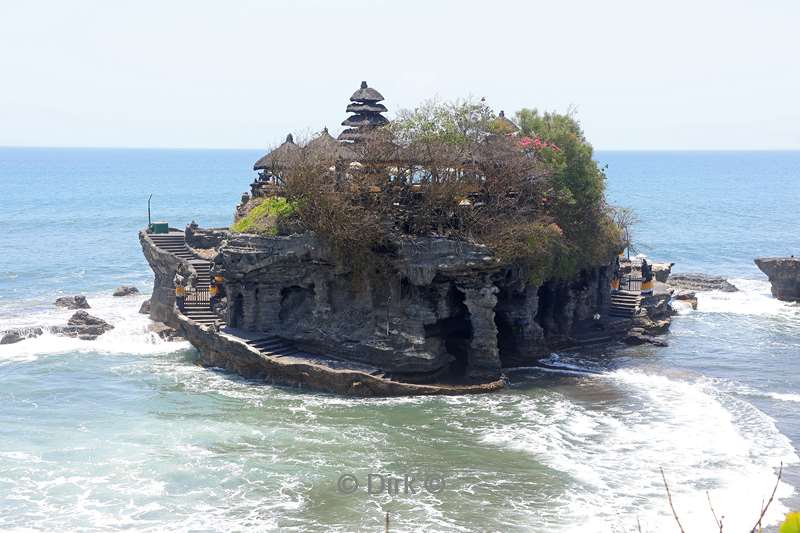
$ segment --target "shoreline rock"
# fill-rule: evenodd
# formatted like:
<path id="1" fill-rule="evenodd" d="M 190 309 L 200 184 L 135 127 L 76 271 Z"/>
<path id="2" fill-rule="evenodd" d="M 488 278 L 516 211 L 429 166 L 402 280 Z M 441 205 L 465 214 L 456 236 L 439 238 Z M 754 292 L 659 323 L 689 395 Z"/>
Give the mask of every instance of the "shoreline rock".
<path id="1" fill-rule="evenodd" d="M 151 302 L 149 298 L 142 303 L 138 312 L 141 314 L 149 315 L 150 314 L 151 306 Z"/>
<path id="2" fill-rule="evenodd" d="M 87 309 L 91 308 L 85 296 L 81 295 L 76 295 L 72 296 L 66 296 L 57 298 L 54 303 L 57 307 L 61 307 L 72 310 L 83 309 Z"/>
<path id="3" fill-rule="evenodd" d="M 113 296 L 117 297 L 130 296 L 128 295 L 138 294 L 139 292 L 138 288 L 131 286 L 123 286 L 125 285 L 119 287 L 113 292 Z"/>
<path id="4" fill-rule="evenodd" d="M 724 278 L 710 275 L 695 273 L 690 274 L 675 274 L 670 276 L 669 281 L 669 285 L 675 288 L 693 291 L 711 291 L 716 290 L 724 292 L 735 292 L 739 290 Z"/>
<path id="5" fill-rule="evenodd" d="M 52 332 L 60 335 L 78 338 L 84 340 L 94 340 L 99 336 L 110 330 L 114 329 L 114 326 L 99 318 L 93 316 L 82 310 L 79 310 L 70 318 L 66 326 L 56 327 L 52 328 Z"/>
<path id="6" fill-rule="evenodd" d="M 675 289 L 672 295 L 672 299 L 675 300 L 685 302 L 689 304 L 693 310 L 697 310 L 698 304 L 696 293 L 692 291 L 685 289 Z"/>
<path id="7" fill-rule="evenodd" d="M 790 255 L 790 257 L 770 257 L 756 258 L 754 261 L 756 265 L 769 279 L 771 286 L 771 293 L 777 300 L 795 302 L 800 301 L 800 259 Z"/>
<path id="8" fill-rule="evenodd" d="M 154 333 L 163 340 L 171 342 L 184 340 L 183 336 L 175 329 L 165 324 L 158 322 L 156 322 L 148 326 L 148 330 L 153 333 Z"/>
<path id="9" fill-rule="evenodd" d="M 668 346 L 668 342 L 650 335 L 644 328 L 633 327 L 623 339 L 623 342 L 628 345 L 637 345 L 650 344 L 654 346 L 664 347 Z"/>
<path id="10" fill-rule="evenodd" d="M 17 328 L 0 332 L 0 345 L 13 344 L 29 338 L 34 338 L 43 334 L 43 328 L 39 327 L 33 327 L 29 328 Z"/>

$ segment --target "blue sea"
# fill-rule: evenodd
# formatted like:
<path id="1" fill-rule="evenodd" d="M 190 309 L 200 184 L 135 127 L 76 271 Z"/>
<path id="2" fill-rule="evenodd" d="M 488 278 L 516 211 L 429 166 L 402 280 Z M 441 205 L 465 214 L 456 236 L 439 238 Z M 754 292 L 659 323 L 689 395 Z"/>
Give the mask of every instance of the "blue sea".
<path id="1" fill-rule="evenodd" d="M 259 151 L 0 148 L 0 329 L 63 324 L 72 313 L 52 306 L 58 295 L 86 294 L 94 313 L 116 327 L 93 342 L 48 335 L 0 347 L 0 530 L 51 531 L 382 531 L 387 511 L 393 531 L 637 531 L 676 531 L 659 470 L 662 466 L 686 531 L 712 530 L 708 496 L 730 530 L 750 530 L 773 487 L 780 463 L 785 469 L 766 521 L 774 525 L 788 509 L 800 510 L 800 306 L 776 301 L 752 259 L 759 256 L 799 254 L 800 152 L 598 152 L 595 158 L 607 168 L 609 202 L 634 209 L 640 220 L 634 231 L 638 252 L 656 260 L 676 262 L 673 271 L 723 275 L 741 289 L 737 293 L 700 292 L 698 310 L 684 309 L 674 320 L 667 347 L 620 348 L 591 356 L 557 352 L 549 359 L 564 372 L 516 371 L 509 374 L 511 388 L 493 395 L 439 398 L 353 399 L 260 384 L 193 364 L 197 353 L 185 342 L 166 343 L 149 331 L 150 319 L 136 312 L 152 287 L 152 275 L 141 253 L 136 232 L 147 224 L 147 197 L 152 194 L 152 217 L 179 228 L 193 220 L 204 226 L 228 226 L 241 193 L 247 190 Z M 408 492 L 370 494 L 369 477 L 445 480 L 441 490 L 427 490 L 423 481 Z M 111 298 L 115 286 L 135 284 L 143 294 L 126 298 Z M 349 495 L 337 485 L 343 476 L 355 476 L 359 488 Z"/>

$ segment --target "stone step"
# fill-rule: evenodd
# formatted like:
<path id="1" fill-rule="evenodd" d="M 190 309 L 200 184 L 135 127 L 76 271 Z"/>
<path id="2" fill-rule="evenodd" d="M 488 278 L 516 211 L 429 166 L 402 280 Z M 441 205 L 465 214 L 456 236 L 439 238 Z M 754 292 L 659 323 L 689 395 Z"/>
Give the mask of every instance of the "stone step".
<path id="1" fill-rule="evenodd" d="M 273 339 L 275 340 L 263 341 L 251 344 L 250 345 L 258 349 L 267 349 L 276 348 L 284 346 L 288 346 L 289 344 L 288 342 L 282 339 Z"/>
<path id="2" fill-rule="evenodd" d="M 624 311 L 614 310 L 612 310 L 608 312 L 609 316 L 618 317 L 630 318 L 634 316 L 635 313 Z"/>
<path id="3" fill-rule="evenodd" d="M 288 349 L 276 350 L 261 350 L 260 349 L 261 353 L 275 357 L 286 357 L 298 354 L 300 351 L 293 348 Z"/>
<path id="4" fill-rule="evenodd" d="M 637 307 L 621 306 L 617 306 L 613 305 L 609 307 L 609 310 L 615 310 L 628 312 L 632 312 L 636 311 Z"/>
<path id="5" fill-rule="evenodd" d="M 252 345 L 252 344 L 261 342 L 265 341 L 278 339 L 278 337 L 270 335 L 271 336 L 268 336 L 257 339 L 246 340 L 245 343 L 248 344 Z"/>
<path id="6" fill-rule="evenodd" d="M 250 345 L 264 342 L 269 341 L 281 340 L 280 338 L 274 335 L 270 335 L 256 339 L 246 340 L 245 342 Z"/>

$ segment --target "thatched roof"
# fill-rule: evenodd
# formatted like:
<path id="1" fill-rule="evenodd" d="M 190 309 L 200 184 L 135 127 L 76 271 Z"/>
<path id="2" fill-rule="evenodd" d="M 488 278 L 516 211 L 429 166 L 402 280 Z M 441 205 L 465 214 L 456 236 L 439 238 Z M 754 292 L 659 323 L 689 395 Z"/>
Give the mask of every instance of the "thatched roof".
<path id="1" fill-rule="evenodd" d="M 351 96 L 350 100 L 354 102 L 367 102 L 376 103 L 384 100 L 384 97 L 376 90 L 367 86 L 367 81 L 362 81 L 360 88 Z"/>
<path id="2" fill-rule="evenodd" d="M 387 108 L 382 104 L 378 103 L 352 103 L 347 106 L 346 111 L 352 113 L 366 113 L 370 112 L 377 113 L 388 112 Z"/>
<path id="3" fill-rule="evenodd" d="M 476 152 L 471 155 L 475 161 L 486 163 L 501 163 L 512 159 L 522 152 L 516 137 L 503 134 L 501 135 L 494 134 L 486 137 L 478 146 Z"/>
<path id="4" fill-rule="evenodd" d="M 340 141 L 358 141 L 362 139 L 365 135 L 364 133 L 360 133 L 357 128 L 349 128 L 342 131 L 337 138 Z"/>
<path id="5" fill-rule="evenodd" d="M 338 141 L 331 136 L 325 127 L 320 135 L 308 143 L 303 150 L 309 155 L 332 161 L 343 160 L 352 160 L 356 158 L 356 155 L 351 148 Z"/>
<path id="6" fill-rule="evenodd" d="M 519 130 L 518 126 L 512 121 L 505 116 L 504 111 L 501 110 L 497 118 L 492 121 L 492 125 L 493 129 L 499 133 L 505 133 L 505 134 L 518 132 Z"/>
<path id="7" fill-rule="evenodd" d="M 370 113 L 366 114 L 359 113 L 349 117 L 341 123 L 343 126 L 358 127 L 368 127 L 381 126 L 386 124 L 389 122 L 386 118 L 379 114 Z"/>
<path id="8" fill-rule="evenodd" d="M 284 143 L 261 158 L 254 164 L 254 170 L 272 170 L 278 168 L 291 166 L 292 162 L 300 153 L 300 147 L 294 143 L 293 136 L 288 134 Z"/>

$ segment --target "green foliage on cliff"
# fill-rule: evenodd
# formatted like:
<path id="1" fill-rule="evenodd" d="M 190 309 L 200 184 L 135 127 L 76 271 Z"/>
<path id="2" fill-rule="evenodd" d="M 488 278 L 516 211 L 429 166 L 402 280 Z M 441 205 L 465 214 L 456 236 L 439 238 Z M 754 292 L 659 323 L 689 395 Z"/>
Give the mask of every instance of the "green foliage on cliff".
<path id="1" fill-rule="evenodd" d="M 553 187 L 552 200 L 548 207 L 549 214 L 563 231 L 562 245 L 553 255 L 553 268 L 551 273 L 557 277 L 570 275 L 583 266 L 603 262 L 609 258 L 609 254 L 623 246 L 623 229 L 615 221 L 613 212 L 605 202 L 605 174 L 593 158 L 593 149 L 586 139 L 579 124 L 571 114 L 541 113 L 535 109 L 521 109 L 516 115 L 521 137 L 533 139 L 543 147 L 539 151 L 550 170 L 549 181 Z"/>
<path id="2" fill-rule="evenodd" d="M 283 197 L 268 197 L 251 209 L 248 214 L 232 225 L 231 230 L 235 232 L 259 234 L 264 235 L 275 235 L 279 234 L 279 230 L 282 222 L 295 213 L 296 209 L 296 203 L 290 201 Z"/>

